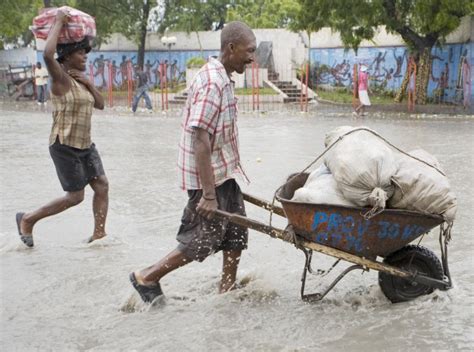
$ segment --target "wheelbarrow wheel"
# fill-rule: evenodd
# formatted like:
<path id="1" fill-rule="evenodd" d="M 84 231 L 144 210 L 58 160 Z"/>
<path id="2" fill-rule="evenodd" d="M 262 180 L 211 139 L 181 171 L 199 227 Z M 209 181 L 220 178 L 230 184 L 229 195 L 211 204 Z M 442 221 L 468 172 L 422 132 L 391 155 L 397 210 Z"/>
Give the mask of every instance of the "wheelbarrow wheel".
<path id="1" fill-rule="evenodd" d="M 444 274 L 442 265 L 436 255 L 428 249 L 421 246 L 409 245 L 391 254 L 384 259 L 384 263 L 412 272 L 420 273 L 435 279 L 443 280 Z M 433 292 L 433 288 L 422 284 L 416 283 L 411 280 L 388 274 L 383 272 L 379 272 L 379 284 L 384 294 L 392 303 L 405 302 Z"/>

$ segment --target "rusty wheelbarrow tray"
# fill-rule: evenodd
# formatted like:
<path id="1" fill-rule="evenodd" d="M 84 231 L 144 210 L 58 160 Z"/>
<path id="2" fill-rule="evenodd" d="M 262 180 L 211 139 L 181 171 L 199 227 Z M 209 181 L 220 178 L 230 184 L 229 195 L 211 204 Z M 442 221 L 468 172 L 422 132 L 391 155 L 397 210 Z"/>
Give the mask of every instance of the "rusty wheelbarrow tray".
<path id="1" fill-rule="evenodd" d="M 370 209 L 321 204 L 313 204 L 291 201 L 295 190 L 303 186 L 309 174 L 300 174 L 293 178 L 277 191 L 276 198 L 284 208 L 244 193 L 244 200 L 288 219 L 288 226 L 283 230 L 243 216 L 228 213 L 218 210 L 217 215 L 226 218 L 231 222 L 269 235 L 291 243 L 304 252 L 306 258 L 302 277 L 301 298 L 307 301 L 319 301 L 349 272 L 356 269 L 367 270 L 371 269 L 379 271 L 379 282 L 383 292 L 393 302 L 408 301 L 421 295 L 432 292 L 434 288 L 445 290 L 452 287 L 447 260 L 447 240 L 443 241 L 440 233 L 440 242 L 442 257 L 442 265 L 433 253 L 426 248 L 407 244 L 444 222 L 443 217 L 426 215 L 415 212 L 392 209 L 387 209 L 368 220 L 364 215 Z M 322 293 L 305 294 L 307 273 L 314 273 L 311 267 L 312 251 L 320 252 L 338 259 L 329 270 L 317 273 L 326 275 L 342 260 L 355 264 L 345 269 Z M 383 257 L 384 261 L 377 261 L 377 257 Z"/>

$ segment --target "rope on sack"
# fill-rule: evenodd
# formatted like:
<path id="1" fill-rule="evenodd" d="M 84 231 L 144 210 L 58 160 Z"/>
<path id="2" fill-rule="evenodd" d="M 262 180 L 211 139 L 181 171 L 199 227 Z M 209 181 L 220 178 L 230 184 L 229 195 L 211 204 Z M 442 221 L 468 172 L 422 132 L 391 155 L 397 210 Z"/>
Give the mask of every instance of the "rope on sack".
<path id="1" fill-rule="evenodd" d="M 272 201 L 272 209 L 270 210 L 269 225 L 272 226 L 273 208 L 275 204 L 276 198 L 277 193 L 287 184 L 295 178 L 309 169 L 320 159 L 332 148 L 338 143 L 346 136 L 358 131 L 365 131 L 370 133 L 378 137 L 390 146 L 398 151 L 403 154 L 411 158 L 423 163 L 428 166 L 434 169 L 442 175 L 447 176 L 444 172 L 435 166 L 423 160 L 411 155 L 399 148 L 377 133 L 376 132 L 364 127 L 360 127 L 347 132 L 340 136 L 332 143 L 317 157 L 306 167 L 301 171 L 290 178 L 281 186 L 275 191 Z M 376 215 L 381 213 L 385 208 L 384 206 L 380 207 L 381 202 L 381 198 L 377 199 L 376 197 L 381 195 L 376 192 L 375 197 L 376 201 L 372 209 L 364 214 L 360 214 L 364 217 L 364 219 L 368 220 Z M 452 225 L 449 228 L 449 232 L 445 233 L 450 237 L 451 229 Z M 370 194 L 372 195 L 377 188 Z M 386 194 L 384 196 L 386 199 Z"/>
<path id="2" fill-rule="evenodd" d="M 375 187 L 368 198 L 369 202 L 373 207 L 372 209 L 363 214 L 361 214 L 365 220 L 368 220 L 378 214 L 379 214 L 384 211 L 386 202 L 388 200 L 387 195 L 387 193 L 382 189 L 378 187 Z"/>

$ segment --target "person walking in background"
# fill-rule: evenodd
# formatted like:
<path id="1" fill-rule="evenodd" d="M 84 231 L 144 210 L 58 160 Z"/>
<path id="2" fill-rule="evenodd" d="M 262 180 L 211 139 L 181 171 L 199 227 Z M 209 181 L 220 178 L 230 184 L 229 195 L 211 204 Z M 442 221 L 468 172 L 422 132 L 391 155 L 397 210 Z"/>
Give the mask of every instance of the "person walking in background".
<path id="1" fill-rule="evenodd" d="M 163 294 L 159 281 L 167 274 L 193 261 L 201 262 L 210 255 L 218 251 L 223 251 L 223 268 L 219 292 L 223 293 L 235 288 L 236 275 L 242 251 L 247 248 L 248 234 L 247 229 L 213 217 L 217 209 L 246 216 L 242 192 L 234 177 L 239 175 L 248 182 L 241 165 L 238 138 L 236 102 L 233 83 L 230 76 L 234 71 L 241 74 L 245 71 L 245 67 L 253 62 L 256 49 L 256 39 L 251 29 L 242 22 L 229 22 L 221 32 L 221 53 L 219 60 L 211 59 L 196 75 L 192 81 L 183 115 L 178 162 L 178 180 L 181 188 L 188 193 L 188 202 L 184 210 L 177 238 L 179 245 L 156 264 L 131 273 L 129 277 L 132 284 L 144 302 L 150 302 Z"/>
<path id="2" fill-rule="evenodd" d="M 84 198 L 84 188 L 89 184 L 94 191 L 93 204 L 93 211 L 95 223 L 93 234 L 87 241 L 91 242 L 106 236 L 105 224 L 108 208 L 108 181 L 98 152 L 91 140 L 91 117 L 93 108 L 104 109 L 104 100 L 102 96 L 94 86 L 83 74 L 86 69 L 87 55 L 91 48 L 88 38 L 76 43 L 66 44 L 58 44 L 58 38 L 63 26 L 67 21 L 67 14 L 58 10 L 55 22 L 49 34 L 43 54 L 47 69 L 52 80 L 51 89 L 51 98 L 53 106 L 53 123 L 49 140 L 49 150 L 55 166 L 59 180 L 66 194 L 62 197 L 56 199 L 36 210 L 29 213 L 20 212 L 16 214 L 16 222 L 20 238 L 26 246 L 33 247 L 33 227 L 39 220 L 62 212 L 69 208 L 82 202 Z M 53 57 L 56 50 L 57 60 Z"/>
<path id="3" fill-rule="evenodd" d="M 134 75 L 136 87 L 135 94 L 133 98 L 132 107 L 132 112 L 135 113 L 140 100 L 143 97 L 145 101 L 146 107 L 151 114 L 152 110 L 152 105 L 151 100 L 148 94 L 148 82 L 147 73 L 143 72 L 142 68 L 136 64 L 135 69 L 135 77 Z"/>
<path id="4" fill-rule="evenodd" d="M 43 67 L 42 66 L 40 62 L 37 62 L 34 74 L 35 80 L 37 99 L 37 104 L 39 105 L 46 104 L 47 99 L 47 95 L 48 73 L 47 69 Z"/>
<path id="5" fill-rule="evenodd" d="M 365 107 L 371 105 L 371 103 L 368 95 L 369 85 L 368 80 L 367 65 L 361 65 L 360 70 L 358 76 L 358 88 L 359 104 L 353 113 L 356 116 L 364 116 L 366 115 L 365 111 Z"/>

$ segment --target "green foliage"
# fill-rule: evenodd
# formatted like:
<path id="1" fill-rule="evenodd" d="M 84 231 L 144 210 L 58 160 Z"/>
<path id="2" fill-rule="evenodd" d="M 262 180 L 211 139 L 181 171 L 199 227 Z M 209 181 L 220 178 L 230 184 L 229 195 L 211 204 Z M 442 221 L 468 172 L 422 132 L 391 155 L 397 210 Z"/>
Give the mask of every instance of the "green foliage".
<path id="1" fill-rule="evenodd" d="M 235 90 L 235 94 L 238 95 L 252 95 L 256 94 L 256 87 L 255 89 L 249 88 L 236 88 Z M 267 87 L 260 87 L 258 90 L 258 94 L 261 95 L 279 95 L 276 91 L 271 88 Z"/>
<path id="2" fill-rule="evenodd" d="M 253 28 L 287 28 L 291 20 L 296 14 L 299 7 L 296 0 L 236 0 L 234 6 L 228 10 L 227 17 L 227 21 L 239 20 L 244 22 Z"/>
<path id="3" fill-rule="evenodd" d="M 204 58 L 200 57 L 193 57 L 186 61 L 186 67 L 191 68 L 201 67 L 206 64 L 206 60 Z"/>
<path id="4" fill-rule="evenodd" d="M 99 44 L 102 42 L 106 42 L 112 33 L 120 33 L 137 44 L 139 44 L 143 32 L 142 27 L 143 23 L 148 24 L 149 16 L 144 13 L 145 4 L 152 7 L 156 6 L 157 2 L 156 0 L 91 0 L 77 0 L 77 8 L 90 14 L 95 17 L 98 36 L 97 40 Z"/>
<path id="5" fill-rule="evenodd" d="M 205 1 L 199 0 L 165 0 L 165 10 L 164 19 L 160 26 L 159 31 L 163 32 L 167 29 L 177 31 L 184 31 L 188 33 L 192 32 L 219 29 L 223 27 L 225 21 L 229 0 L 209 0 Z"/>
<path id="6" fill-rule="evenodd" d="M 19 41 L 17 40 L 22 38 L 24 45 L 28 45 L 34 38 L 29 28 L 32 24 L 33 18 L 37 16 L 42 8 L 49 4 L 49 7 L 57 7 L 67 5 L 67 6 L 76 7 L 76 0 L 49 1 L 35 0 L 3 0 L 0 13 L 0 47 L 1 49 L 4 43 L 13 43 Z"/>
<path id="7" fill-rule="evenodd" d="M 38 14 L 38 10 L 42 7 L 43 3 L 41 0 L 4 0 L 1 5 L 0 18 L 0 41 L 2 45 L 0 48 L 3 48 L 3 43 L 15 42 L 21 37 L 26 45 L 32 40 L 32 35 L 28 28 L 32 23 L 32 19 Z"/>
<path id="8" fill-rule="evenodd" d="M 343 0 L 298 0 L 300 6 L 299 11 L 295 17 L 295 25 L 298 29 L 309 28 L 313 31 L 327 26 L 339 32 L 346 47 L 357 49 L 363 39 L 373 39 L 377 26 L 384 25 L 389 33 L 396 33 L 400 35 L 408 46 L 415 52 L 420 53 L 426 48 L 430 48 L 437 43 L 441 43 L 445 40 L 446 36 L 458 27 L 462 17 L 472 13 L 474 6 L 470 0 Z"/>

